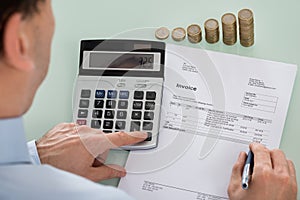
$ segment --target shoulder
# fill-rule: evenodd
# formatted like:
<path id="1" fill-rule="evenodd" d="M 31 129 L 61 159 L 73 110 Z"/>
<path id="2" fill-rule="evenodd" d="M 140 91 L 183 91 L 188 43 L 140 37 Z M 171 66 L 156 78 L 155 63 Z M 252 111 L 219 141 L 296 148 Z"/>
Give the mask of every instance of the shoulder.
<path id="1" fill-rule="evenodd" d="M 84 178 L 55 168 L 47 165 L 38 166 L 28 165 L 15 165 L 11 166 L 0 166 L 0 197 L 7 197 L 3 199 L 68 199 L 76 200 L 77 199 L 105 199 L 109 200 L 118 199 L 131 199 L 128 195 L 114 187 L 100 185 Z"/>

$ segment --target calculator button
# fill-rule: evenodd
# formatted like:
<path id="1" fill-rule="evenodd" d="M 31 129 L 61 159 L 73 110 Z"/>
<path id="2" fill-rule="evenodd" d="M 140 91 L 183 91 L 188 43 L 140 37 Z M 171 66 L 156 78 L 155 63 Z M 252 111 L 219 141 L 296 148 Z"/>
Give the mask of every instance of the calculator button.
<path id="1" fill-rule="evenodd" d="M 118 102 L 118 108 L 121 109 L 127 109 L 128 107 L 128 101 L 127 101 L 122 100 Z"/>
<path id="2" fill-rule="evenodd" d="M 82 108 L 88 108 L 89 106 L 89 100 L 80 100 L 80 102 L 79 107 Z"/>
<path id="3" fill-rule="evenodd" d="M 104 116 L 106 119 L 113 119 L 115 114 L 115 111 L 111 110 L 106 110 Z"/>
<path id="4" fill-rule="evenodd" d="M 114 100 L 107 100 L 106 103 L 106 108 L 114 109 L 116 106 L 116 101 Z"/>
<path id="5" fill-rule="evenodd" d="M 112 99 L 118 98 L 117 97 L 117 91 L 115 90 L 108 90 L 107 94 L 107 98 Z"/>
<path id="6" fill-rule="evenodd" d="M 92 120 L 91 123 L 91 128 L 98 129 L 102 128 L 101 127 L 101 120 Z"/>
<path id="7" fill-rule="evenodd" d="M 152 132 L 147 132 L 148 136 L 144 141 L 151 141 L 152 139 Z"/>
<path id="8" fill-rule="evenodd" d="M 135 91 L 134 94 L 134 99 L 141 100 L 144 98 L 144 92 L 142 91 Z"/>
<path id="9" fill-rule="evenodd" d="M 119 94 L 119 99 L 128 99 L 129 97 L 129 91 L 120 91 Z"/>
<path id="10" fill-rule="evenodd" d="M 81 126 L 84 125 L 88 124 L 87 123 L 87 120 L 77 120 L 76 123 Z"/>
<path id="11" fill-rule="evenodd" d="M 117 111 L 117 119 L 126 119 L 127 117 L 127 112 L 125 111 Z"/>
<path id="12" fill-rule="evenodd" d="M 146 95 L 146 100 L 155 100 L 156 98 L 156 92 L 147 92 Z"/>
<path id="13" fill-rule="evenodd" d="M 143 107 L 143 102 L 141 101 L 134 101 L 133 104 L 133 109 L 142 109 Z"/>
<path id="14" fill-rule="evenodd" d="M 122 88 L 123 88 L 127 85 L 124 83 L 119 83 L 118 82 L 117 87 Z"/>
<path id="15" fill-rule="evenodd" d="M 132 114 L 132 119 L 139 120 L 142 118 L 142 112 L 140 111 L 133 111 Z"/>
<path id="16" fill-rule="evenodd" d="M 95 100 L 94 105 L 95 108 L 103 108 L 104 106 L 104 100 Z"/>
<path id="17" fill-rule="evenodd" d="M 144 120 L 153 120 L 154 118 L 154 112 L 145 112 L 144 115 Z"/>
<path id="18" fill-rule="evenodd" d="M 78 118 L 87 118 L 88 114 L 88 110 L 79 110 L 78 113 Z"/>
<path id="19" fill-rule="evenodd" d="M 103 133 L 112 133 L 112 131 L 110 130 L 103 130 Z"/>
<path id="20" fill-rule="evenodd" d="M 143 130 L 147 130 L 151 131 L 153 128 L 153 123 L 151 122 L 143 122 Z"/>
<path id="21" fill-rule="evenodd" d="M 95 94 L 95 98 L 104 98 L 105 96 L 105 90 L 96 90 Z"/>
<path id="22" fill-rule="evenodd" d="M 81 98 L 90 98 L 91 96 L 91 90 L 82 90 L 81 93 Z"/>
<path id="23" fill-rule="evenodd" d="M 136 121 L 132 121 L 131 124 L 130 131 L 140 131 L 141 122 Z"/>
<path id="24" fill-rule="evenodd" d="M 155 108 L 155 102 L 146 102 L 145 105 L 145 110 L 154 110 Z"/>
<path id="25" fill-rule="evenodd" d="M 101 110 L 94 110 L 92 116 L 94 118 L 102 118 L 103 111 Z"/>
<path id="26" fill-rule="evenodd" d="M 135 87 L 136 88 L 142 89 L 140 88 L 146 88 L 147 86 L 147 84 L 136 84 Z"/>
<path id="27" fill-rule="evenodd" d="M 104 120 L 103 125 L 103 129 L 112 129 L 113 127 L 113 121 L 111 120 Z"/>
<path id="28" fill-rule="evenodd" d="M 124 121 L 116 121 L 115 128 L 117 130 L 124 130 L 126 125 L 126 122 Z"/>

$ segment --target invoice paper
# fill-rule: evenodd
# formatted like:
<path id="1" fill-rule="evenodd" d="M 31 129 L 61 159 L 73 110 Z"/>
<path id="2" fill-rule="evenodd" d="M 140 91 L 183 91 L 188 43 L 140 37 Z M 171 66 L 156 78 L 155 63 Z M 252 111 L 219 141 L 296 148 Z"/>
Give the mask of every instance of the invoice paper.
<path id="1" fill-rule="evenodd" d="M 280 143 L 297 69 L 296 65 L 275 62 L 215 52 L 168 44 L 166 51 L 166 67 L 159 139 L 158 147 L 151 150 L 130 152 L 126 166 L 127 176 L 120 181 L 119 187 L 137 199 L 142 200 L 160 200 L 171 199 L 175 200 L 190 199 L 212 200 L 228 199 L 227 190 L 233 165 L 241 151 L 247 152 L 249 143 L 254 142 L 259 142 L 270 148 L 278 148 Z"/>

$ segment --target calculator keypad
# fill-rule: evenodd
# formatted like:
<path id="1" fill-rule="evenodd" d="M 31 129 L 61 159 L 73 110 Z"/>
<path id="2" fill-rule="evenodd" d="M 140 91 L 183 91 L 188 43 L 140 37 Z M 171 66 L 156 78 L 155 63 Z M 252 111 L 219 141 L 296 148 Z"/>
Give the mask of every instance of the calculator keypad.
<path id="1" fill-rule="evenodd" d="M 157 97 L 157 93 L 154 91 L 138 91 L 116 90 L 112 90 L 96 89 L 95 91 L 84 89 L 81 92 L 79 102 L 79 107 L 77 117 L 78 118 L 77 123 L 80 125 L 90 125 L 92 128 L 101 129 L 104 133 L 108 133 L 126 130 L 129 131 L 144 131 L 148 133 L 148 138 L 144 141 L 151 141 L 153 136 L 152 134 L 153 128 L 153 121 L 155 117 L 155 101 Z M 89 124 L 87 119 L 91 119 Z M 91 109 L 91 114 L 88 113 Z M 87 117 L 91 115 L 91 118 Z"/>

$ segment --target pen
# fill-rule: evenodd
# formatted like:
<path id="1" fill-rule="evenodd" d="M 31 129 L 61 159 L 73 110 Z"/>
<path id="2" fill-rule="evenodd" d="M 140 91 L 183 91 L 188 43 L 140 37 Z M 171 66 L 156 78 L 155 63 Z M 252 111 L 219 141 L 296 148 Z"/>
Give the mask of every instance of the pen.
<path id="1" fill-rule="evenodd" d="M 251 178 L 253 170 L 254 160 L 254 156 L 251 150 L 249 150 L 248 154 L 244 167 L 242 177 L 242 188 L 245 190 L 247 190 L 250 182 L 251 180 Z"/>

